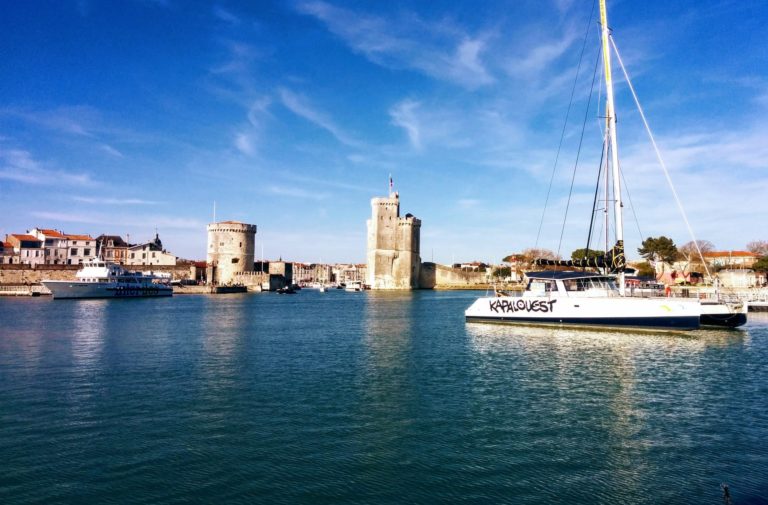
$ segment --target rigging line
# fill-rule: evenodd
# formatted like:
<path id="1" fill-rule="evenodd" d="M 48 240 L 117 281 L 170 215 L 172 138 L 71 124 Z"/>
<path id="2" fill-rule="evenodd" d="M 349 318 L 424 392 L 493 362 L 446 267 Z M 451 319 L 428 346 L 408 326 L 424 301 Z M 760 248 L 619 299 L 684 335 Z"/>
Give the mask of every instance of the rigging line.
<path id="1" fill-rule="evenodd" d="M 623 187 L 626 192 L 628 199 L 630 208 L 632 211 L 641 241 L 645 238 L 640 229 L 639 222 L 631 197 L 628 185 L 626 179 L 622 170 L 619 170 L 624 185 Z"/>
<path id="2" fill-rule="evenodd" d="M 594 91 L 594 86 L 597 74 L 598 67 L 601 57 L 600 51 L 598 52 L 596 61 L 589 95 L 578 146 L 576 157 L 574 164 L 568 198 L 567 202 L 561 230 L 560 239 L 558 245 L 557 254 L 560 254 L 561 247 L 569 209 L 574 185 L 576 172 L 579 160 L 587 123 L 589 116 L 589 111 Z"/>
<path id="3" fill-rule="evenodd" d="M 653 147 L 658 160 L 674 197 L 679 210 L 681 214 L 701 260 L 706 272 L 707 276 L 711 278 L 710 272 L 707 266 L 697 240 L 688 219 L 684 209 L 673 184 L 667 168 L 648 123 L 642 107 L 627 72 L 622 60 L 615 42 L 612 37 L 609 37 L 613 48 L 630 90 L 645 128 Z"/>
<path id="4" fill-rule="evenodd" d="M 602 168 L 604 159 L 604 155 L 605 149 L 603 148 L 601 151 L 601 155 L 597 177 L 594 197 L 593 199 L 592 214 L 589 227 L 588 235 L 585 253 L 585 257 L 589 256 L 590 245 L 592 237 L 592 233 L 594 225 L 596 208 L 598 195 L 600 187 Z M 603 144 L 605 146 L 606 139 L 604 137 Z"/>
<path id="5" fill-rule="evenodd" d="M 564 122 L 554 162 L 543 211 L 538 229 L 534 248 L 538 248 L 538 244 L 549 200 L 559 158 L 572 106 L 578 80 L 589 33 L 595 8 L 596 1 L 593 1 L 592 8 L 586 27 L 584 39 L 574 80 Z"/>

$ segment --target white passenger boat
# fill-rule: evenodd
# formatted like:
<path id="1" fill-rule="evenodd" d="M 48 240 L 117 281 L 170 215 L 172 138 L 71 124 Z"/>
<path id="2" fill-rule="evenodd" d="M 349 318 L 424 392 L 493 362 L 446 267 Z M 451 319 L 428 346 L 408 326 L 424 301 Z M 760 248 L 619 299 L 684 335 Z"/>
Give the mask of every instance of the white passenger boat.
<path id="1" fill-rule="evenodd" d="M 81 269 L 77 272 L 75 281 L 59 280 L 43 280 L 42 284 L 52 293 L 54 299 L 93 298 L 127 298 L 172 296 L 173 290 L 170 284 L 170 277 L 128 271 L 119 265 L 101 260 L 93 260 L 84 264 Z"/>
<path id="2" fill-rule="evenodd" d="M 362 283 L 358 281 L 353 281 L 355 282 L 350 282 L 346 283 L 345 290 L 347 291 L 354 292 L 358 292 L 363 291 L 363 287 Z"/>

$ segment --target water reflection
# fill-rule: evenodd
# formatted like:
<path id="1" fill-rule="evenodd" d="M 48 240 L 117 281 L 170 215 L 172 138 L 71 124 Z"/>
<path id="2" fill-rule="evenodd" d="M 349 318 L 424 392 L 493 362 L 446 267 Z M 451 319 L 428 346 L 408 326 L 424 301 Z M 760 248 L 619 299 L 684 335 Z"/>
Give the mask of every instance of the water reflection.
<path id="1" fill-rule="evenodd" d="M 466 324 L 466 330 L 474 350 L 480 353 L 517 349 L 527 349 L 554 348 L 569 352 L 590 348 L 634 350 L 640 352 L 644 350 L 680 349 L 693 350 L 703 350 L 709 347 L 728 347 L 743 344 L 749 336 L 749 332 L 745 330 L 702 330 L 684 333 L 634 333 L 627 331 L 594 331 L 579 329 L 541 328 L 537 327 L 475 324 Z"/>
<path id="2" fill-rule="evenodd" d="M 96 367 L 104 348 L 104 340 L 107 333 L 108 323 L 106 315 L 106 310 L 109 300 L 76 300 L 72 309 L 72 323 L 71 346 L 73 365 L 76 369 L 83 371 Z"/>
<path id="3" fill-rule="evenodd" d="M 713 407 L 723 402 L 719 377 L 728 371 L 729 363 L 722 358 L 743 347 L 749 335 L 744 331 L 701 331 L 688 334 L 648 334 L 613 331 L 591 331 L 509 326 L 467 324 L 466 330 L 479 366 L 507 375 L 511 387 L 516 388 L 529 412 L 546 417 L 545 424 L 563 432 L 557 434 L 558 448 L 548 455 L 553 458 L 561 457 L 561 451 L 566 451 L 575 466 L 580 458 L 592 462 L 597 466 L 606 465 L 612 469 L 595 477 L 601 486 L 620 491 L 631 502 L 641 496 L 641 483 L 651 475 L 662 474 L 665 466 L 649 453 L 661 444 L 683 452 L 697 447 L 685 425 L 717 425 L 717 413 Z"/>

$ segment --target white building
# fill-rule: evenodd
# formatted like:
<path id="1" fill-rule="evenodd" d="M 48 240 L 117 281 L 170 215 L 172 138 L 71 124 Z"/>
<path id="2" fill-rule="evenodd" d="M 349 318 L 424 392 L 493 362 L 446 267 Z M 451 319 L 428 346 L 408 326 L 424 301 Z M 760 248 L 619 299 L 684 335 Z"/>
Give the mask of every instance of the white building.
<path id="1" fill-rule="evenodd" d="M 10 244 L 13 249 L 14 254 L 19 258 L 20 263 L 36 266 L 45 264 L 45 251 L 43 247 L 43 242 L 33 235 L 23 234 L 11 234 L 6 237 L 6 242 Z"/>
<path id="2" fill-rule="evenodd" d="M 127 250 L 127 256 L 125 260 L 125 265 L 157 265 L 174 266 L 177 262 L 177 257 L 169 253 L 163 249 L 162 244 L 157 233 L 154 240 L 143 244 L 130 245 Z"/>
<path id="3" fill-rule="evenodd" d="M 65 235 L 67 254 L 66 264 L 70 264 L 74 265 L 81 264 L 96 258 L 97 251 L 95 239 L 87 235 L 71 235 Z"/>
<path id="4" fill-rule="evenodd" d="M 45 264 L 57 265 L 60 264 L 67 264 L 67 260 L 69 256 L 68 241 L 65 235 L 57 230 L 34 228 L 27 233 L 42 241 L 44 250 Z"/>

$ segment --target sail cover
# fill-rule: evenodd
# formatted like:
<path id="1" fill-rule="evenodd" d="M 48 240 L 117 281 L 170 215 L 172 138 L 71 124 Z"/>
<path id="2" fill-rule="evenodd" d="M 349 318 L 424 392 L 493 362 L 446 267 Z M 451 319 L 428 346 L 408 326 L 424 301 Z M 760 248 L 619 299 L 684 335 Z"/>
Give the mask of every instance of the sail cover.
<path id="1" fill-rule="evenodd" d="M 623 241 L 619 240 L 616 244 L 607 254 L 603 254 L 592 258 L 584 258 L 576 260 L 563 260 L 535 259 L 534 264 L 538 266 L 558 266 L 584 268 L 588 267 L 599 268 L 608 268 L 612 273 L 623 272 L 626 266 L 626 258 L 625 258 Z"/>

